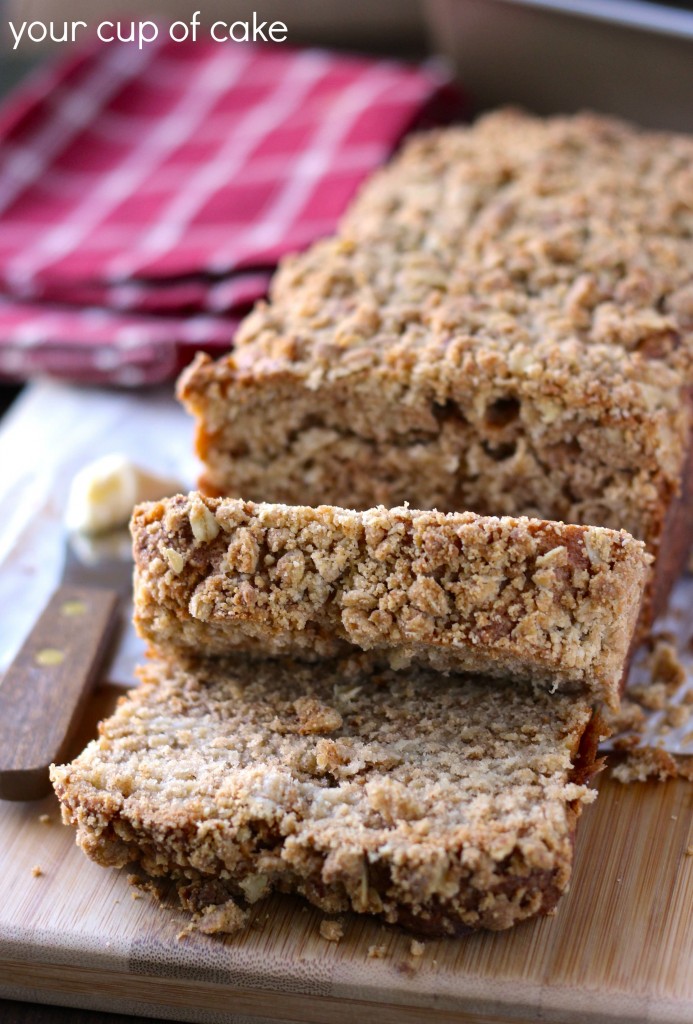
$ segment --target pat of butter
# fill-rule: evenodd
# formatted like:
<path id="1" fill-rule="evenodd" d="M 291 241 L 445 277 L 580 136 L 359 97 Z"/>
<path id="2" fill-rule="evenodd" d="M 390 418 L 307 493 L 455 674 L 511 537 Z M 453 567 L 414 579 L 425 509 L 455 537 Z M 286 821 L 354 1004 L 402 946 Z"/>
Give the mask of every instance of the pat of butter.
<path id="1" fill-rule="evenodd" d="M 136 504 L 145 501 L 155 500 L 184 490 L 179 481 L 153 474 L 134 464 L 124 455 L 115 453 L 103 457 L 87 465 L 76 474 L 71 485 L 65 515 L 65 523 L 68 530 L 89 534 L 105 532 L 127 523 Z"/>

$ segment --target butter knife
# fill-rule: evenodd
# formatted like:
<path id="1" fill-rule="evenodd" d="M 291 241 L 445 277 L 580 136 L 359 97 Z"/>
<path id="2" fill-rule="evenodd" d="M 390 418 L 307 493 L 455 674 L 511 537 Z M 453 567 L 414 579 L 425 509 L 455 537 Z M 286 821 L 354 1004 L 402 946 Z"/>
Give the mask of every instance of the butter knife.
<path id="1" fill-rule="evenodd" d="M 103 666 L 115 635 L 122 599 L 131 595 L 132 567 L 128 530 L 120 529 L 93 539 L 75 534 L 67 536 L 63 577 L 0 684 L 0 800 L 36 800 L 46 795 L 50 788 L 48 773 L 49 765 L 62 759 L 79 722 L 88 696 Z"/>

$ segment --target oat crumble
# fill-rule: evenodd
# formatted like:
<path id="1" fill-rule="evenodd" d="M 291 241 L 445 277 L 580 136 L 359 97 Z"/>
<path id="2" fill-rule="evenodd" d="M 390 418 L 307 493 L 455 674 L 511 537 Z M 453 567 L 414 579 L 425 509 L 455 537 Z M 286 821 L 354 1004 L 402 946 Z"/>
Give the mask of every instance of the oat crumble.
<path id="1" fill-rule="evenodd" d="M 615 707 L 618 703 L 627 658 L 645 584 L 648 561 L 643 545 L 624 532 L 534 520 L 378 508 L 360 512 L 323 505 L 316 509 L 208 498 L 195 493 L 137 507 L 132 520 L 135 563 L 135 623 L 140 635 L 159 650 L 225 655 L 244 650 L 261 657 L 289 655 L 308 660 L 347 653 L 353 646 L 372 651 L 396 668 L 424 662 L 439 670 L 482 672 L 505 678 L 528 679 L 556 690 L 585 691 Z M 339 719 L 319 724 L 325 732 L 341 727 Z M 204 515 L 206 524 L 204 537 L 193 525 Z"/>
<path id="2" fill-rule="evenodd" d="M 536 517 L 624 529 L 645 542 L 658 561 L 643 615 L 643 628 L 662 609 L 693 532 L 693 284 L 693 139 L 682 135 L 660 135 L 592 114 L 544 119 L 502 110 L 468 125 L 420 135 L 405 143 L 399 155 L 363 188 L 336 235 L 283 262 L 272 284 L 270 303 L 260 303 L 240 327 L 232 353 L 216 362 L 200 355 L 180 380 L 179 395 L 197 420 L 197 450 L 205 465 L 202 490 L 259 500 L 317 505 L 323 502 L 365 509 L 377 504 Z"/>

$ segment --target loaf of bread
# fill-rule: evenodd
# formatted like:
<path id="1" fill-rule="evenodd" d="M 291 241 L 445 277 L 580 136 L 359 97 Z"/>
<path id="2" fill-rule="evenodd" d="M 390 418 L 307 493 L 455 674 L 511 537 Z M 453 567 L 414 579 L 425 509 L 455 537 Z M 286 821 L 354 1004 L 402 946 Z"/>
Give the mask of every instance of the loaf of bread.
<path id="1" fill-rule="evenodd" d="M 298 893 L 328 912 L 355 910 L 432 935 L 455 934 L 472 927 L 502 929 L 553 908 L 570 879 L 575 824 L 581 809 L 596 794 L 584 785 L 594 770 L 595 725 L 588 701 L 523 687 L 438 675 L 422 669 L 377 672 L 362 654 L 340 663 L 294 664 L 290 661 L 152 660 L 141 670 L 142 683 L 100 727 L 100 734 L 73 763 L 50 769 L 65 823 L 76 826 L 78 843 L 92 859 L 105 866 L 139 865 L 148 875 L 174 879 L 185 892 L 196 891 L 195 907 L 240 898 L 251 903 L 274 890 Z"/>
<path id="2" fill-rule="evenodd" d="M 197 450 L 205 464 L 202 491 L 139 507 L 134 517 L 136 625 L 152 647 L 141 681 L 74 763 L 52 768 L 53 786 L 85 852 L 103 865 L 137 864 L 152 877 L 171 878 L 196 908 L 254 902 L 274 890 L 299 893 L 328 912 L 365 912 L 431 935 L 457 934 L 469 928 L 501 929 L 553 908 L 570 880 L 575 825 L 596 767 L 597 700 L 616 706 L 636 619 L 643 629 L 665 600 L 693 534 L 693 139 L 652 134 L 591 114 L 543 120 L 507 110 L 465 127 L 420 136 L 366 186 L 334 237 L 283 263 L 270 295 L 242 324 L 233 353 L 216 362 L 200 355 L 180 380 L 179 395 L 197 419 Z"/>
<path id="3" fill-rule="evenodd" d="M 195 493 L 137 507 L 132 522 L 135 563 L 135 622 L 139 632 L 158 651 L 227 655 L 241 649 L 261 657 L 287 655 L 309 660 L 346 654 L 355 647 L 377 652 L 395 668 L 422 662 L 442 671 L 478 672 L 510 680 L 530 681 L 554 690 L 585 693 L 616 707 L 650 561 L 643 544 L 622 531 L 525 519 L 377 508 L 362 512 L 327 506 L 312 508 L 207 498 Z"/>
<path id="4" fill-rule="evenodd" d="M 390 166 L 374 176 L 348 213 L 338 235 L 285 262 L 273 282 L 270 304 L 260 304 L 241 327 L 232 353 L 216 362 L 200 355 L 180 380 L 180 396 L 197 419 L 197 449 L 205 464 L 202 490 L 256 500 L 316 505 L 325 502 L 364 510 L 377 504 L 543 518 L 628 530 L 657 556 L 643 615 L 645 624 L 660 607 L 684 562 L 693 529 L 692 394 L 693 372 L 693 138 L 645 132 L 593 114 L 544 120 L 507 110 L 484 117 L 473 126 L 433 132 L 410 141 Z"/>

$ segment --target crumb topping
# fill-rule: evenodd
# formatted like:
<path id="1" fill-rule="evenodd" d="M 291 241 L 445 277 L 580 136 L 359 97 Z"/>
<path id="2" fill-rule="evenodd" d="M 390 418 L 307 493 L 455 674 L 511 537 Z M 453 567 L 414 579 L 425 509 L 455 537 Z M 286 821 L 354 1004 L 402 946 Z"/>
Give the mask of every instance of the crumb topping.
<path id="1" fill-rule="evenodd" d="M 668 510 L 680 494 L 693 425 L 693 234 L 693 139 L 683 136 L 659 135 L 594 115 L 542 119 L 502 110 L 471 125 L 420 135 L 364 187 L 335 236 L 284 262 L 274 279 L 270 303 L 259 304 L 239 330 L 233 352 L 215 363 L 201 356 L 181 378 L 180 396 L 198 420 L 197 448 L 206 466 L 202 486 L 210 493 L 293 503 L 394 507 L 408 500 L 414 507 L 529 516 L 626 529 L 658 553 Z"/>
<path id="2" fill-rule="evenodd" d="M 344 932 L 343 926 L 340 921 L 324 919 L 320 924 L 319 929 L 321 937 L 330 942 L 338 943 L 343 938 Z"/>
<path id="3" fill-rule="evenodd" d="M 158 648 L 220 654 L 246 649 L 261 656 L 287 654 L 309 659 L 345 653 L 353 646 L 377 652 L 395 668 L 422 661 L 442 670 L 478 671 L 542 682 L 554 689 L 584 689 L 616 705 L 627 655 L 644 588 L 649 555 L 628 533 L 533 520 L 380 508 L 359 512 L 328 506 L 310 508 L 206 498 L 193 494 L 137 507 L 133 519 L 136 624 L 140 634 Z M 305 705 L 302 729 L 311 730 L 310 719 L 325 713 Z M 193 525 L 204 514 L 208 527 L 203 539 Z"/>
<path id="4" fill-rule="evenodd" d="M 690 266 L 693 259 L 693 140 L 684 136 L 658 137 L 610 119 L 589 115 L 545 120 L 503 110 L 480 119 L 474 126 L 441 130 L 413 138 L 396 160 L 369 181 L 343 220 L 339 235 L 287 260 L 273 282 L 271 306 L 263 305 L 247 319 L 238 337 L 238 366 L 262 356 L 302 368 L 314 382 L 322 375 L 353 373 L 388 360 L 406 365 L 406 353 L 415 351 L 429 373 L 451 359 L 450 346 L 478 372 L 492 369 L 509 378 L 534 378 L 571 365 L 578 375 L 571 391 L 588 396 L 590 383 L 615 376 L 632 403 L 670 406 L 676 368 L 691 373 L 693 306 Z M 562 413 L 564 397 L 543 407 L 545 419 Z M 660 188 L 665 179 L 673 190 Z"/>

